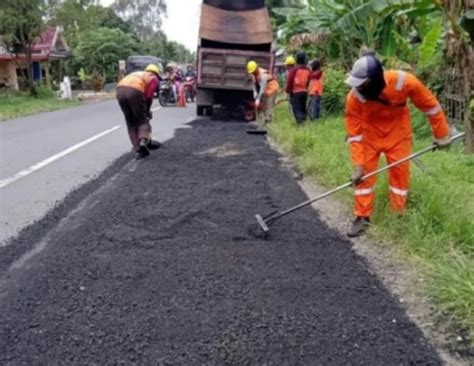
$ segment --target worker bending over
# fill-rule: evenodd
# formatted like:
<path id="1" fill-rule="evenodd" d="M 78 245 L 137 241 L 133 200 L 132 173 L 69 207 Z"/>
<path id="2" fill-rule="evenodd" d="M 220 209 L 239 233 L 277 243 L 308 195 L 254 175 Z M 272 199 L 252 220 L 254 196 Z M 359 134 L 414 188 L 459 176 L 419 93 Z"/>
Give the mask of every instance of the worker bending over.
<path id="1" fill-rule="evenodd" d="M 255 61 L 250 61 L 247 65 L 248 74 L 252 76 L 255 104 L 256 113 L 262 113 L 264 116 L 264 122 L 269 124 L 272 120 L 273 114 L 273 109 L 275 105 L 276 99 L 279 89 L 278 82 L 269 71 L 259 67 Z"/>
<path id="2" fill-rule="evenodd" d="M 159 142 L 151 139 L 152 128 L 150 124 L 150 120 L 152 116 L 150 109 L 152 104 L 154 95 L 159 86 L 159 68 L 155 65 L 149 64 L 144 71 L 133 72 L 122 79 L 118 84 L 116 96 L 125 118 L 131 143 L 136 154 L 136 159 L 142 159 L 150 155 L 150 150 L 158 149 L 161 145 Z"/>
<path id="3" fill-rule="evenodd" d="M 406 157 L 412 153 L 412 132 L 410 114 L 407 104 L 408 98 L 427 116 L 431 125 L 435 141 L 440 148 L 449 146 L 451 142 L 450 131 L 446 118 L 438 101 L 428 88 L 411 73 L 393 70 L 385 71 L 380 61 L 372 55 L 362 57 L 356 61 L 346 82 L 352 89 L 347 98 L 346 105 L 346 126 L 352 161 L 354 168 L 352 179 L 355 185 L 355 206 L 354 213 L 356 218 L 348 235 L 354 237 L 363 234 L 369 225 L 374 206 L 376 176 L 360 181 L 363 176 L 376 170 L 378 166 L 380 155 L 384 154 L 388 164 L 392 163 Z M 409 185 L 409 161 L 389 169 L 390 208 L 396 212 L 402 212 L 406 209 Z"/>

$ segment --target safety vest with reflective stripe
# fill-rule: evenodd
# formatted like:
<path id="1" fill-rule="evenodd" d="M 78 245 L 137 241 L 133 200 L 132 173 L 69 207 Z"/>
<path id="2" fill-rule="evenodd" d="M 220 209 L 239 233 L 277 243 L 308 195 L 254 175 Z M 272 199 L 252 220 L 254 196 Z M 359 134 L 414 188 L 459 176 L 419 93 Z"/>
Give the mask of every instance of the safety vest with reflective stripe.
<path id="1" fill-rule="evenodd" d="M 404 71 L 391 70 L 384 73 L 386 85 L 377 101 L 367 100 L 355 89 L 350 92 L 346 101 L 346 112 L 345 121 L 351 150 L 352 160 L 355 165 L 362 165 L 364 161 L 364 151 L 363 144 L 366 142 L 374 146 L 378 146 L 382 149 L 394 146 L 401 141 L 412 137 L 410 113 L 406 103 L 409 98 L 416 107 L 425 113 L 431 125 L 435 138 L 439 139 L 449 135 L 449 127 L 444 114 L 436 98 L 427 87 L 412 74 Z"/>
<path id="2" fill-rule="evenodd" d="M 263 75 L 268 75 L 267 86 L 266 85 L 265 95 L 267 96 L 272 95 L 278 92 L 279 90 L 279 86 L 278 82 L 268 70 L 259 67 L 257 76 L 252 75 L 253 80 L 257 85 L 261 85 Z"/>
<path id="3" fill-rule="evenodd" d="M 139 71 L 138 72 L 134 72 L 130 74 L 125 77 L 118 83 L 118 87 L 129 87 L 140 91 L 145 93 L 147 87 L 151 80 L 155 77 L 152 73 Z"/>

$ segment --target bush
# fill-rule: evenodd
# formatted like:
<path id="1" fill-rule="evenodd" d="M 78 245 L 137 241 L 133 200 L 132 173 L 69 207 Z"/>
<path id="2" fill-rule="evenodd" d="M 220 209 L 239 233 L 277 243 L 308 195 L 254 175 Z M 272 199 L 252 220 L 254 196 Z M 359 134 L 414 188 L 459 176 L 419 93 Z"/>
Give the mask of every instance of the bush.
<path id="1" fill-rule="evenodd" d="M 344 109 L 345 102 L 345 98 L 347 94 L 348 90 L 348 86 L 344 82 L 346 78 L 346 73 L 341 69 L 332 68 L 328 67 L 329 68 L 324 68 L 324 92 L 322 100 L 323 113 L 333 112 Z"/>
<path id="2" fill-rule="evenodd" d="M 39 98 L 52 98 L 54 95 L 54 93 L 52 89 L 45 84 L 39 84 L 36 89 L 38 99 Z"/>

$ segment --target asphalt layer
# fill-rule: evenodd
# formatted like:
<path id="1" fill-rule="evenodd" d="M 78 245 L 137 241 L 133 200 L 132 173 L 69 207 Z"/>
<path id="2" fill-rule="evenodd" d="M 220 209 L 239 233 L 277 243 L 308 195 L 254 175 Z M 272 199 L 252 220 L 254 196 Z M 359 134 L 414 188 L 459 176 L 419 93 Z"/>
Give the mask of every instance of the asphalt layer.
<path id="1" fill-rule="evenodd" d="M 76 191 L 42 220 L 24 230 L 19 237 L 0 250 L 0 364 L 98 364 L 170 364 L 379 365 L 436 365 L 441 363 L 436 353 L 391 295 L 367 269 L 365 262 L 352 251 L 350 242 L 325 226 L 311 208 L 305 208 L 274 223 L 270 239 L 263 240 L 250 235 L 255 215 L 289 207 L 308 199 L 278 161 L 278 155 L 268 147 L 263 136 L 248 136 L 246 125 L 232 122 L 198 121 L 189 129 L 178 130 L 176 138 L 167 142 L 148 159 L 137 162 L 127 155 L 114 164 L 101 177 Z"/>

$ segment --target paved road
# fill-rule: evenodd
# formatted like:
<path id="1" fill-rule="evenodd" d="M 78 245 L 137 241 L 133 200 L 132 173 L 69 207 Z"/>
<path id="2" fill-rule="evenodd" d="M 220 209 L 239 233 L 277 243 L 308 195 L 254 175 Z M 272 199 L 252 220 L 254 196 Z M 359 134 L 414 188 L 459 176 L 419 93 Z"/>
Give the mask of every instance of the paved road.
<path id="1" fill-rule="evenodd" d="M 114 163 L 101 177 L 77 190 L 42 221 L 29 227 L 10 245 L 0 249 L 0 365 L 228 365 L 440 365 L 440 359 L 394 298 L 367 269 L 365 262 L 352 251 L 350 242 L 325 226 L 312 209 L 307 207 L 283 219 L 272 227 L 272 237 L 266 241 L 253 236 L 253 215 L 285 208 L 307 199 L 287 170 L 280 166 L 277 154 L 269 149 L 263 137 L 245 135 L 246 126 L 240 123 L 198 120 L 188 129 L 178 130 L 177 135 L 147 160 Z"/>
<path id="2" fill-rule="evenodd" d="M 130 150 L 128 138 L 121 113 L 116 102 L 112 101 L 88 104 L 79 107 L 12 120 L 0 122 L 0 244 L 6 245 L 7 239 L 17 234 L 19 230 L 41 217 L 74 188 L 88 181 L 107 167 L 113 161 Z M 164 141 L 172 137 L 176 127 L 188 122 L 194 114 L 194 104 L 185 109 L 169 108 L 155 110 L 153 125 L 157 139 Z M 17 180 L 18 174 L 27 173 L 39 163 L 46 165 Z M 65 156 L 57 156 L 63 151 Z M 154 105 L 153 109 L 160 108 Z M 48 159 L 55 161 L 49 163 Z"/>

